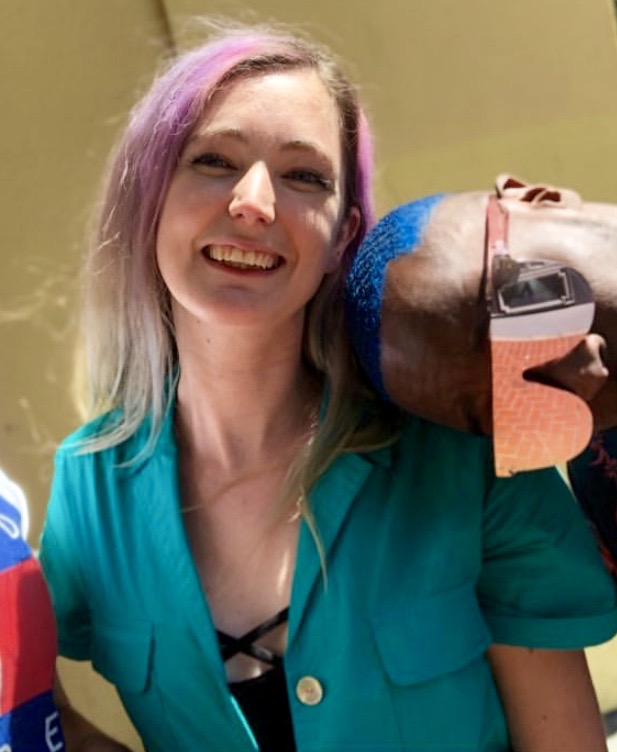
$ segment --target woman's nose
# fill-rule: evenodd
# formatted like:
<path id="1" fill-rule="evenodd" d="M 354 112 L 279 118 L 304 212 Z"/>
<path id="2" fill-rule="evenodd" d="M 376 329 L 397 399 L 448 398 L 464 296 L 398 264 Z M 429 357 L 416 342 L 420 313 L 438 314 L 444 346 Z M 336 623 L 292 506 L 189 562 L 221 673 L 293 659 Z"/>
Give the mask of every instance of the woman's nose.
<path id="1" fill-rule="evenodd" d="M 232 192 L 232 196 L 229 206 L 229 213 L 234 218 L 241 218 L 249 223 L 258 222 L 269 224 L 275 220 L 275 191 L 269 170 L 263 162 L 256 162 L 246 171 L 235 185 Z"/>

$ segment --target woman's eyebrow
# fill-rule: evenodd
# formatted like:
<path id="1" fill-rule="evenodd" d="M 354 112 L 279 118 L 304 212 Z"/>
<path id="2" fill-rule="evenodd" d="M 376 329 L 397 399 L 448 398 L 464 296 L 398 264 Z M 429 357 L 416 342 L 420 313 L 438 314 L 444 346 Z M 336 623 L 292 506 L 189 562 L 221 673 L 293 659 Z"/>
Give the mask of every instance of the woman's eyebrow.
<path id="1" fill-rule="evenodd" d="M 310 140 L 294 139 L 293 140 L 283 143 L 281 147 L 281 151 L 288 151 L 308 154 L 314 156 L 324 163 L 332 167 L 334 167 L 333 161 L 319 144 Z"/>
<path id="2" fill-rule="evenodd" d="M 240 129 L 233 127 L 219 127 L 221 128 L 199 130 L 195 131 L 188 138 L 187 143 L 192 143 L 204 138 L 210 138 L 223 137 L 235 139 L 243 143 L 248 142 L 248 138 Z"/>

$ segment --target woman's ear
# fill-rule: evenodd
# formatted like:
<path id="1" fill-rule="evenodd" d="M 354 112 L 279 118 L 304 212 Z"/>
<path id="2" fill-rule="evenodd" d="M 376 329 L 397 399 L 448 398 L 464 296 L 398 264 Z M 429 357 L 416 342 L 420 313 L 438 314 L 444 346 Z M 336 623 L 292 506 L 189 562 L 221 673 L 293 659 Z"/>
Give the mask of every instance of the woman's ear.
<path id="1" fill-rule="evenodd" d="M 361 217 L 359 209 L 355 206 L 351 207 L 346 216 L 342 221 L 335 238 L 330 254 L 330 259 L 325 273 L 332 273 L 338 268 L 345 251 L 357 233 L 360 226 L 360 221 Z"/>

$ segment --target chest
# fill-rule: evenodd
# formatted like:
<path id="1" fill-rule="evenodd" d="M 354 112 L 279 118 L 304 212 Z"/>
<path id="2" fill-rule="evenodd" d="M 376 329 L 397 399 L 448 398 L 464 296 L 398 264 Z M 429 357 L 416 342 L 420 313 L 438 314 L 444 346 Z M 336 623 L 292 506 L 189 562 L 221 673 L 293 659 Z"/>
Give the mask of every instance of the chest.
<path id="1" fill-rule="evenodd" d="M 293 559 L 286 573 L 283 605 L 291 605 L 285 649 L 285 672 L 299 749 L 364 747 L 400 749 L 428 749 L 427 739 L 440 739 L 444 748 L 454 748 L 462 727 L 468 735 L 469 749 L 476 749 L 488 697 L 496 698 L 482 655 L 487 637 L 472 585 L 478 571 L 480 520 L 477 508 L 461 495 L 461 482 L 441 480 L 444 490 L 437 504 L 434 482 L 419 482 L 417 476 L 399 478 L 387 467 L 381 468 L 357 456 L 348 456 L 322 478 L 312 494 L 312 507 L 326 564 L 324 572 L 319 548 L 307 524 L 298 524 L 294 536 L 280 531 L 267 540 L 263 553 L 276 544 Z M 236 592 L 237 598 L 263 585 L 261 577 L 271 577 L 267 590 L 277 586 L 276 577 L 248 564 L 240 566 L 248 540 L 223 531 L 232 524 L 225 514 L 219 519 L 221 548 L 217 561 L 211 559 L 208 516 L 196 517 L 195 528 L 185 522 L 174 483 L 161 486 L 160 479 L 174 477 L 167 472 L 133 481 L 133 497 L 123 507 L 126 534 L 139 542 L 128 562 L 140 578 L 113 577 L 114 593 L 107 610 L 104 590 L 92 588 L 114 629 L 97 627 L 94 650 L 96 667 L 117 685 L 153 750 L 174 747 L 157 742 L 179 732 L 184 736 L 175 748 L 203 748 L 205 730 L 228 749 L 250 749 L 247 738 L 231 706 L 215 630 L 227 607 L 231 580 L 218 591 L 209 570 L 224 561 L 238 566 L 252 586 Z M 316 705 L 306 704 L 296 689 L 307 676 L 318 681 L 322 697 Z M 427 707 L 459 707 L 456 720 L 447 724 Z M 130 595 L 120 613 L 118 606 L 118 583 L 130 585 Z M 116 559 L 107 550 L 101 564 L 113 570 Z M 268 603 L 265 619 L 276 612 L 278 604 Z M 456 612 L 458 629 L 446 629 Z M 433 600 L 435 592 L 448 593 L 443 599 Z M 258 518 L 246 516 L 245 529 Z M 496 704 L 489 711 L 501 718 Z M 235 511 L 241 515 L 240 496 Z M 260 527 L 258 539 L 269 528 Z"/>
<path id="2" fill-rule="evenodd" d="M 203 595 L 208 604 L 211 617 L 224 650 L 225 668 L 228 681 L 240 681 L 255 677 L 270 669 L 273 660 L 284 655 L 287 647 L 287 619 L 272 624 L 273 617 L 286 610 L 290 602 L 300 523 L 298 511 L 281 497 L 282 478 L 275 472 L 238 478 L 233 482 L 218 482 L 185 472 L 180 474 L 182 522 Z"/>
<path id="3" fill-rule="evenodd" d="M 471 531 L 459 530 L 448 539 L 434 514 L 434 529 L 442 534 L 441 545 L 429 546 L 423 542 L 426 521 L 416 518 L 417 532 L 411 527 L 394 535 L 405 515 L 397 522 L 382 513 L 382 528 L 374 526 L 378 508 L 361 496 L 356 502 L 353 516 L 345 516 L 333 530 L 322 515 L 320 531 L 328 555 L 324 577 L 311 533 L 303 524 L 300 532 L 292 587 L 289 632 L 285 652 L 285 672 L 299 749 L 331 748 L 346 749 L 362 744 L 371 749 L 430 749 L 436 738 L 443 748 L 455 748 L 463 728 L 468 749 L 473 749 L 488 710 L 485 701 L 490 697 L 490 718 L 501 718 L 490 676 L 481 656 L 489 638 L 474 595 L 473 580 L 462 587 L 450 587 L 462 575 L 451 554 L 456 544 L 463 549 Z M 143 682 L 125 696 L 138 715 L 142 708 L 165 707 L 166 713 L 148 713 L 149 735 L 160 726 L 160 738 L 170 731 L 166 726 L 170 708 L 174 709 L 173 729 L 192 738 L 183 748 L 197 748 L 204 743 L 204 723 L 228 749 L 235 749 L 234 736 L 242 731 L 231 710 L 214 630 L 208 626 L 197 589 L 202 585 L 185 573 L 187 578 L 177 576 L 174 590 L 162 586 L 160 602 L 168 604 L 154 619 L 152 639 L 144 649 Z M 316 704 L 307 703 L 301 689 L 308 681 L 318 689 Z M 447 724 L 434 710 L 445 704 L 451 709 Z M 216 602 L 201 598 L 209 605 L 214 627 Z M 116 671 L 124 671 L 125 659 L 116 663 Z M 105 649 L 101 654 L 108 656 L 119 652 Z M 446 590 L 439 598 L 431 589 Z M 474 576 L 470 558 L 468 574 Z M 178 668 L 189 665 L 190 672 Z"/>

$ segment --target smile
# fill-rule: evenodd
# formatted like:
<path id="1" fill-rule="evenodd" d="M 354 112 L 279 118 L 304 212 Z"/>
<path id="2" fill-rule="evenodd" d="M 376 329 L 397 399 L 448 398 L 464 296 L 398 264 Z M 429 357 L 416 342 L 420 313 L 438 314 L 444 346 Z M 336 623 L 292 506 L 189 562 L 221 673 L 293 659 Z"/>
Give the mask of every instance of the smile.
<path id="1" fill-rule="evenodd" d="M 208 258 L 214 261 L 236 269 L 245 270 L 271 270 L 277 268 L 283 263 L 283 259 L 279 256 L 258 251 L 248 250 L 243 250 L 234 246 L 221 245 L 213 245 L 205 248 L 204 251 Z"/>

